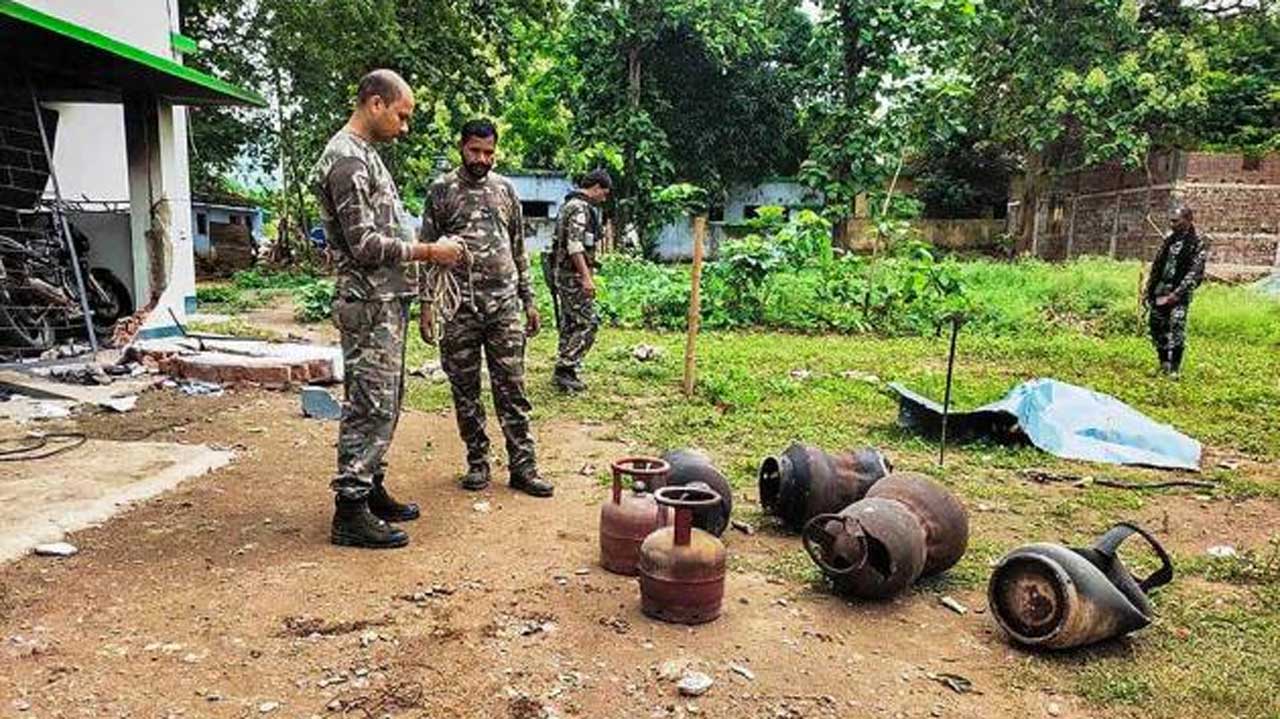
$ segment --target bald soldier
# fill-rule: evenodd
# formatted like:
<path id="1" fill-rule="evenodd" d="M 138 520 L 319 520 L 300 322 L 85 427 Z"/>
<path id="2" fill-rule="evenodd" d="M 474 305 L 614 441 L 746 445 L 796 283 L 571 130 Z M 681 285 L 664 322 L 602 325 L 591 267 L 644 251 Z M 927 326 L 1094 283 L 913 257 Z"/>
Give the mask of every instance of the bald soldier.
<path id="1" fill-rule="evenodd" d="M 340 332 L 344 361 L 345 399 L 338 437 L 337 472 L 331 483 L 337 505 L 331 528 L 332 544 L 373 548 L 401 547 L 408 543 L 408 534 L 388 523 L 418 519 L 419 506 L 397 502 L 385 488 L 386 454 L 399 418 L 404 392 L 404 349 L 411 300 L 416 294 L 416 285 L 405 272 L 412 263 L 423 261 L 451 267 L 462 259 L 462 247 L 448 238 L 430 245 L 417 243 L 391 175 L 375 149 L 375 144 L 389 142 L 407 133 L 414 106 L 413 92 L 401 77 L 389 70 L 375 70 L 360 80 L 355 107 L 346 125 L 330 139 L 311 175 L 310 184 L 318 200 L 328 240 L 337 260 L 333 319 Z"/>

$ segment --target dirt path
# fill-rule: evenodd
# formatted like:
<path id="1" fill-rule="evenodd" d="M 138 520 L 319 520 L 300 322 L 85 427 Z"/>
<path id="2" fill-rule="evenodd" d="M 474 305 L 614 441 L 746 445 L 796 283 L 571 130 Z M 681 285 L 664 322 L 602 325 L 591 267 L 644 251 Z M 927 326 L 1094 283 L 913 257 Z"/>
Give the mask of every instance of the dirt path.
<path id="1" fill-rule="evenodd" d="M 1042 716 L 1052 704 L 1064 716 L 1078 715 L 1069 698 L 1048 696 L 1032 686 L 1014 695 L 1000 688 L 1024 656 L 1003 644 L 986 614 L 953 615 L 924 592 L 884 604 L 857 605 L 753 569 L 795 552 L 796 540 L 769 532 L 725 535 L 732 559 L 724 617 L 693 630 L 651 622 L 639 613 L 636 582 L 597 568 L 596 516 L 603 489 L 579 469 L 637 449 L 602 440 L 603 427 L 550 424 L 539 427 L 541 460 L 560 488 L 554 501 L 535 500 L 498 487 L 481 496 L 455 490 L 452 475 L 461 453 L 450 415 L 407 414 L 392 451 L 394 489 L 424 506 L 425 518 L 409 526 L 414 541 L 405 551 L 373 552 L 335 548 L 327 544 L 334 426 L 297 417 L 295 395 L 237 392 L 211 399 L 152 392 L 132 415 L 91 417 L 81 425 L 97 437 L 158 430 L 149 439 L 224 444 L 240 449 L 238 461 L 71 538 L 82 554 L 64 561 L 28 557 L 0 569 L 0 712 L 37 716 L 322 716 L 533 717 L 537 716 L 646 717 L 704 714 L 735 717 L 866 716 Z M 657 670 L 667 660 L 687 660 L 716 679 L 709 693 L 695 700 L 682 698 Z M 926 677 L 928 671 L 968 676 L 984 694 L 959 695 Z M 980 608 L 979 592 L 959 592 L 960 600 Z M 730 663 L 749 669 L 752 680 L 730 670 Z"/>

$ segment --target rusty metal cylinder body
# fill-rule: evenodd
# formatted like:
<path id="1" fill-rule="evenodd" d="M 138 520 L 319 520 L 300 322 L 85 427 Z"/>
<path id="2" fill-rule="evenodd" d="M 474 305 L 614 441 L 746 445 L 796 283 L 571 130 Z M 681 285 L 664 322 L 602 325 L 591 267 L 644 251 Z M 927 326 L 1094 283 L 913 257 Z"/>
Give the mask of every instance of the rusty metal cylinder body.
<path id="1" fill-rule="evenodd" d="M 710 533 L 693 527 L 693 511 L 716 506 L 722 500 L 713 490 L 691 487 L 667 487 L 657 491 L 655 496 L 659 504 L 675 510 L 674 524 L 655 530 L 645 539 L 640 551 L 639 578 L 643 613 L 653 618 L 673 623 L 698 624 L 713 620 L 720 615 L 724 593 L 727 553 L 719 539 Z"/>
<path id="2" fill-rule="evenodd" d="M 692 449 L 677 449 L 666 453 L 661 457 L 672 467 L 665 480 L 665 486 L 691 486 L 709 489 L 718 494 L 721 499 L 720 504 L 695 511 L 693 519 L 694 526 L 718 536 L 722 535 L 729 524 L 733 505 L 732 490 L 727 479 L 706 454 Z M 651 487 L 655 491 L 661 487 Z"/>
<path id="3" fill-rule="evenodd" d="M 988 606 L 999 625 L 1015 642 L 1039 648 L 1060 649 L 1082 646 L 1136 631 L 1150 624 L 1155 614 L 1147 593 L 1173 580 L 1173 567 L 1169 556 L 1153 537 L 1137 525 L 1122 522 L 1114 526 L 1089 548 L 1068 548 L 1061 545 L 1041 543 L 1027 545 L 1011 551 L 994 568 L 988 587 Z M 1132 534 L 1138 534 L 1148 541 L 1163 565 L 1144 580 L 1137 580 L 1116 556 L 1119 545 Z"/>
<path id="4" fill-rule="evenodd" d="M 837 512 L 865 496 L 871 486 L 891 472 L 891 465 L 881 452 L 869 447 L 831 455 L 817 447 L 795 443 L 779 455 L 768 457 L 762 462 L 758 476 L 759 497 L 767 513 L 779 517 L 791 529 L 797 531 L 816 515 Z"/>
<path id="5" fill-rule="evenodd" d="M 802 534 L 806 550 L 839 592 L 863 598 L 886 598 L 899 593 L 919 579 L 949 569 L 963 556 L 968 541 L 968 515 L 961 503 L 946 489 L 921 475 L 910 473 L 894 473 L 878 482 L 864 498 L 851 504 L 838 513 L 817 515 L 805 527 Z"/>
<path id="6" fill-rule="evenodd" d="M 615 461 L 611 466 L 612 476 L 611 496 L 601 505 L 599 524 L 601 565 L 610 572 L 630 576 L 636 576 L 641 546 L 647 536 L 663 524 L 664 511 L 648 491 L 650 483 L 661 484 L 671 467 L 664 460 L 648 457 L 629 457 Z M 623 477 L 632 478 L 632 488 L 623 490 Z"/>
<path id="7" fill-rule="evenodd" d="M 867 498 L 881 498 L 894 500 L 906 506 L 920 522 L 926 534 L 926 561 L 921 573 L 922 577 L 934 575 L 955 565 L 966 552 L 969 536 L 969 524 L 967 511 L 954 494 L 920 473 L 897 472 L 878 482 L 867 492 Z"/>

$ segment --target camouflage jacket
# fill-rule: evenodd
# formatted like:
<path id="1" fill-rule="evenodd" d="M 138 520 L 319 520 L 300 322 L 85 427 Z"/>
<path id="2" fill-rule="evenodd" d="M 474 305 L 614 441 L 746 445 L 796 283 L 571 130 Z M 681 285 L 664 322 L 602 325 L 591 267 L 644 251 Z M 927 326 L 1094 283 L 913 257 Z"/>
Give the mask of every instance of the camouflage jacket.
<path id="1" fill-rule="evenodd" d="M 601 232 L 594 208 L 590 204 L 580 193 L 570 193 L 561 209 L 557 221 L 552 248 L 555 258 L 556 280 L 557 286 L 578 281 L 578 272 L 572 261 L 572 255 L 583 253 L 589 266 L 594 264 L 595 249 L 600 238 Z"/>
<path id="2" fill-rule="evenodd" d="M 462 289 L 464 302 L 472 301 L 483 314 L 495 311 L 514 297 L 519 297 L 527 308 L 534 305 L 523 233 L 523 218 L 519 199 L 513 185 L 506 178 L 491 172 L 482 180 L 473 180 L 463 167 L 438 178 L 428 190 L 420 237 L 425 243 L 449 236 L 461 242 L 470 254 L 470 263 L 459 263 L 452 270 Z"/>
<path id="3" fill-rule="evenodd" d="M 1203 279 L 1207 255 L 1207 242 L 1193 231 L 1183 233 L 1173 233 L 1166 237 L 1153 263 L 1146 290 L 1146 298 L 1152 302 L 1161 295 L 1170 294 L 1174 296 L 1174 304 L 1189 304 L 1193 293 Z"/>
<path id="4" fill-rule="evenodd" d="M 328 242 L 336 256 L 336 293 L 342 297 L 365 300 L 384 300 L 413 296 L 415 282 L 410 282 L 406 272 L 413 232 L 392 177 L 371 143 L 343 128 L 330 139 L 312 171 L 309 183 L 318 200 Z"/>

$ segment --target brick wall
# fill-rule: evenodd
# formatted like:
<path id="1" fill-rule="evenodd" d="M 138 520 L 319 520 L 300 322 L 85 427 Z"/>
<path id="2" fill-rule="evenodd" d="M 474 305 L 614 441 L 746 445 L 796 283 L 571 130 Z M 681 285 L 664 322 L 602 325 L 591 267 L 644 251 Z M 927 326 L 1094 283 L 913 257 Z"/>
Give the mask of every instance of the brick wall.
<path id="1" fill-rule="evenodd" d="M 35 117 L 28 98 L 25 106 L 18 95 L 0 92 L 0 228 L 11 228 L 18 225 L 15 210 L 34 208 L 48 181 L 48 168 Z M 46 123 L 56 122 L 56 115 L 46 112 Z"/>
<path id="2" fill-rule="evenodd" d="M 1182 202 L 1195 209 L 1197 229 L 1211 239 L 1210 265 L 1280 266 L 1280 153 L 1252 159 L 1236 154 L 1181 152 L 1152 157 L 1150 184 L 1145 171 L 1131 172 L 1115 167 L 1096 168 L 1062 177 L 1040 202 L 1036 255 L 1051 261 L 1084 255 L 1112 255 L 1124 259 L 1152 260 L 1162 240 L 1147 220 L 1148 212 L 1164 233 L 1169 209 Z"/>

